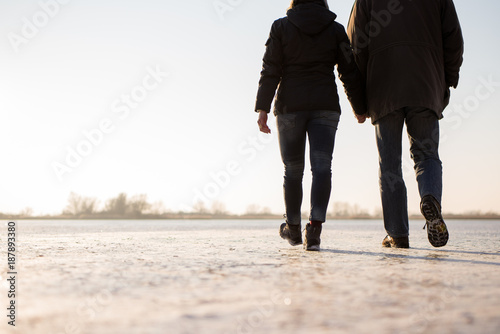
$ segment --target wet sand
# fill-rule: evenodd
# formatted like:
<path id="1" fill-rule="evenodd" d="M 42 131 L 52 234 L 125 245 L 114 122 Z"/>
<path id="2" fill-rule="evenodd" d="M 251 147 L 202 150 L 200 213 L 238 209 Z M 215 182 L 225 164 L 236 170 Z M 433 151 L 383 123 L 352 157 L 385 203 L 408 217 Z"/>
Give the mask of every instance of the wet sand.
<path id="1" fill-rule="evenodd" d="M 18 226 L 18 306 L 15 332 L 7 323 L 7 304 L 6 263 L 1 263 L 0 305 L 4 305 L 0 333 L 58 334 L 145 333 L 216 333 L 220 334 L 265 333 L 500 333 L 500 222 L 449 221 L 450 244 L 440 249 L 433 248 L 427 241 L 422 221 L 411 221 L 410 250 L 385 249 L 380 245 L 384 235 L 381 221 L 331 221 L 323 230 L 321 252 L 306 252 L 300 247 L 291 247 L 276 234 L 280 221 L 153 221 L 41 222 L 19 221 Z M 6 247 L 2 245 L 1 254 L 5 260 Z M 0 234 L 3 245 L 6 235 L 3 230 Z"/>

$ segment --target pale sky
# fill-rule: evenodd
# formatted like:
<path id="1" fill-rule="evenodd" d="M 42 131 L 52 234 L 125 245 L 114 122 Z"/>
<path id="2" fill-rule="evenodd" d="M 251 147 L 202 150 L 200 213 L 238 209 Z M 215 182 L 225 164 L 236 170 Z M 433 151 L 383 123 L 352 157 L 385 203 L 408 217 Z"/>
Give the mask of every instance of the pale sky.
<path id="1" fill-rule="evenodd" d="M 196 200 L 224 202 L 229 211 L 241 213 L 251 204 L 269 208 L 275 213 L 283 213 L 282 184 L 283 169 L 279 154 L 274 116 L 270 117 L 272 136 L 259 135 L 253 110 L 264 47 L 272 21 L 285 15 L 289 0 L 193 0 L 189 1 L 151 0 L 132 1 L 76 0 L 4 1 L 0 2 L 0 90 L 0 183 L 0 212 L 16 213 L 29 206 L 38 214 L 58 214 L 65 206 L 70 192 L 105 200 L 123 192 L 130 194 L 147 194 L 150 202 L 162 201 L 169 210 L 189 209 Z M 452 92 L 452 100 L 441 123 L 443 137 L 440 152 L 444 167 L 443 209 L 448 212 L 500 211 L 500 131 L 500 75 L 499 2 L 492 0 L 455 0 L 464 33 L 466 51 L 459 89 Z M 375 143 L 374 127 L 370 124 L 357 125 L 341 87 L 341 102 L 343 110 L 334 153 L 332 202 L 350 202 L 373 212 L 380 208 L 378 185 L 378 159 Z M 410 212 L 418 212 L 418 193 L 405 137 L 404 169 L 408 190 Z M 346 26 L 353 1 L 330 1 L 330 9 L 339 15 L 337 21 Z M 309 208 L 310 171 L 306 169 L 304 211 Z"/>

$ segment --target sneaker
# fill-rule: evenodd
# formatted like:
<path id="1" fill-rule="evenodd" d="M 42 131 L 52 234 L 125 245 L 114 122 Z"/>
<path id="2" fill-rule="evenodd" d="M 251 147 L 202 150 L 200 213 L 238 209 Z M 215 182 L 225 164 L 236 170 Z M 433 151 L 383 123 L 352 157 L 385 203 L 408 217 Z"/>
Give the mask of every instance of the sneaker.
<path id="1" fill-rule="evenodd" d="M 388 235 L 387 235 L 382 242 L 383 247 L 396 248 L 409 248 L 409 239 L 406 235 L 406 237 L 400 237 L 394 238 Z"/>
<path id="2" fill-rule="evenodd" d="M 428 195 L 423 197 L 421 204 L 421 212 L 426 219 L 426 223 L 423 228 L 427 227 L 428 239 L 432 246 L 437 247 L 441 247 L 446 245 L 449 238 L 449 234 L 445 223 L 442 217 L 441 212 L 441 207 L 437 200 L 431 195 Z"/>
<path id="3" fill-rule="evenodd" d="M 308 251 L 319 251 L 320 249 L 320 243 L 321 241 L 320 236 L 322 229 L 322 225 L 314 226 L 310 224 L 307 224 L 305 229 L 304 248 Z"/>
<path id="4" fill-rule="evenodd" d="M 280 227 L 280 229 L 279 233 L 282 238 L 286 240 L 290 243 L 290 245 L 294 246 L 302 244 L 302 239 L 301 226 L 299 225 L 291 225 L 287 223 L 283 223 Z"/>

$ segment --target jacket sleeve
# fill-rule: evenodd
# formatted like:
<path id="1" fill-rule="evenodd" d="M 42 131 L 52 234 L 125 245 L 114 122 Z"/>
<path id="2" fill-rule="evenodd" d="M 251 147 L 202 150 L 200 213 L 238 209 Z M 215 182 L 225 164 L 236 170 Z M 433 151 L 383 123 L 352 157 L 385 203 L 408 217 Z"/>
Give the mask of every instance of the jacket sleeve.
<path id="1" fill-rule="evenodd" d="M 442 22 L 442 32 L 443 44 L 444 60 L 445 78 L 447 86 L 456 88 L 459 81 L 459 74 L 460 68 L 463 62 L 464 43 L 461 28 L 454 4 L 452 0 L 443 0 L 442 13 L 441 12 Z"/>
<path id="2" fill-rule="evenodd" d="M 365 78 L 361 73 L 355 61 L 351 46 L 347 35 L 343 27 L 339 24 L 339 30 L 337 34 L 339 51 L 336 59 L 339 78 L 342 82 L 348 99 L 355 113 L 359 115 L 366 114 L 367 110 L 366 106 L 365 83 Z"/>
<path id="3" fill-rule="evenodd" d="M 355 60 L 363 76 L 366 78 L 367 74 L 367 67 L 369 56 L 369 37 L 365 29 L 369 26 L 370 18 L 366 6 L 366 2 L 362 0 L 356 0 L 353 6 L 349 20 L 347 32 L 353 51 Z"/>
<path id="4" fill-rule="evenodd" d="M 263 59 L 263 63 L 256 101 L 255 111 L 262 110 L 270 112 L 272 102 L 276 92 L 277 87 L 281 80 L 282 76 L 282 68 L 283 52 L 280 37 L 280 31 L 281 23 L 279 19 L 273 23 L 269 37 L 266 43 L 266 50 Z"/>

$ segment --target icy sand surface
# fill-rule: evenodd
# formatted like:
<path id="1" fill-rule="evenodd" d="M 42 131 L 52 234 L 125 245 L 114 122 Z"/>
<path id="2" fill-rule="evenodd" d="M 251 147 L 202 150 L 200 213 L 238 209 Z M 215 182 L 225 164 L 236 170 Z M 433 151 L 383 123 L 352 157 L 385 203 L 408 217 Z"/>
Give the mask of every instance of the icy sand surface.
<path id="1" fill-rule="evenodd" d="M 330 221 L 323 230 L 322 251 L 318 253 L 306 252 L 300 247 L 291 247 L 277 235 L 279 221 L 69 221 L 41 222 L 19 221 L 18 226 L 18 315 L 16 332 L 7 327 L 6 310 L 1 313 L 0 333 L 58 334 L 145 333 L 215 333 L 219 334 L 262 333 L 500 333 L 500 221 L 447 221 L 451 239 L 446 247 L 436 250 L 428 243 L 422 221 L 411 221 L 410 250 L 384 249 L 380 244 L 385 235 L 380 221 Z M 3 260 L 1 266 L 2 285 L 0 291 L 1 310 L 7 308 L 6 265 Z M 1 251 L 4 260 L 6 248 L 2 246 Z M 2 245 L 6 240 L 1 232 Z"/>

